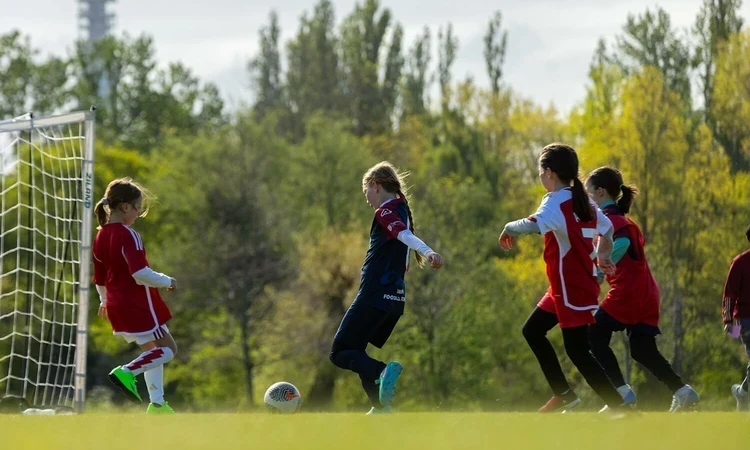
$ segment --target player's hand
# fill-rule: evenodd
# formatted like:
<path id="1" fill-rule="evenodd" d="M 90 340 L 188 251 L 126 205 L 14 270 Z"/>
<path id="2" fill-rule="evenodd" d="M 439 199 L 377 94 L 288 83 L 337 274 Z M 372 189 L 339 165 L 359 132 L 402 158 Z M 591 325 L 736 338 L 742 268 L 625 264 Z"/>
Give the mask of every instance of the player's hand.
<path id="1" fill-rule="evenodd" d="M 170 276 L 171 281 L 171 285 L 166 289 L 169 291 L 174 291 L 177 289 L 176 280 L 175 278 L 171 278 Z"/>
<path id="2" fill-rule="evenodd" d="M 605 258 L 599 258 L 599 267 L 605 275 L 613 275 L 616 271 L 616 266 L 610 257 Z"/>
<path id="3" fill-rule="evenodd" d="M 512 249 L 514 242 L 514 237 L 507 233 L 508 232 L 504 229 L 498 239 L 498 242 L 501 247 L 502 248 L 507 251 L 511 249 Z"/>
<path id="4" fill-rule="evenodd" d="M 435 252 L 431 252 L 427 257 L 427 260 L 430 264 L 433 269 L 439 269 L 441 268 L 443 264 L 443 260 L 442 256 Z"/>
<path id="5" fill-rule="evenodd" d="M 106 308 L 105 304 L 100 304 L 100 306 L 98 312 L 98 316 L 103 319 L 103 320 L 108 321 L 107 309 Z"/>

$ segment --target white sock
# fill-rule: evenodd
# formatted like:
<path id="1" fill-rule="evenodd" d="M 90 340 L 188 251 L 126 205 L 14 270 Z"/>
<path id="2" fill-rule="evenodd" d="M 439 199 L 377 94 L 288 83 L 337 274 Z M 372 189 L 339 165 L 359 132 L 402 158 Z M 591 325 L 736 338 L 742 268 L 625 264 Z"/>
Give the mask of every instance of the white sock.
<path id="1" fill-rule="evenodd" d="M 150 402 L 159 405 L 163 405 L 164 401 L 164 392 L 163 383 L 164 365 L 162 364 L 157 367 L 144 371 L 144 377 L 148 390 Z"/>
<path id="2" fill-rule="evenodd" d="M 169 347 L 156 347 L 143 353 L 124 367 L 123 368 L 131 372 L 136 376 L 141 374 L 148 370 L 158 367 L 172 360 L 175 355 Z"/>
<path id="3" fill-rule="evenodd" d="M 627 384 L 626 384 L 617 388 L 618 393 L 624 398 L 628 393 L 631 389 L 631 387 Z"/>

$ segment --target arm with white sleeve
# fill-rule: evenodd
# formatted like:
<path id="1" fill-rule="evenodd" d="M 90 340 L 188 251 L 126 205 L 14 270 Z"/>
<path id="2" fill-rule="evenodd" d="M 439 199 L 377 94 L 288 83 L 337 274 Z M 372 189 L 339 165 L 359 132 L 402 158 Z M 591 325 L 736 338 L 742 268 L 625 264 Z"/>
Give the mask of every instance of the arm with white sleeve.
<path id="1" fill-rule="evenodd" d="M 157 288 L 168 288 L 172 286 L 172 279 L 168 276 L 164 274 L 156 272 L 149 267 L 145 267 L 132 274 L 133 277 L 138 284 Z"/>
<path id="2" fill-rule="evenodd" d="M 397 235 L 397 239 L 402 242 L 408 247 L 413 250 L 417 252 L 427 258 L 430 254 L 435 253 L 430 247 L 419 238 L 415 235 L 409 230 L 407 229 L 402 231 Z"/>
<path id="3" fill-rule="evenodd" d="M 504 228 L 506 233 L 511 236 L 516 237 L 520 235 L 529 234 L 540 234 L 540 228 L 538 223 L 528 218 L 524 218 L 511 222 L 507 223 Z"/>

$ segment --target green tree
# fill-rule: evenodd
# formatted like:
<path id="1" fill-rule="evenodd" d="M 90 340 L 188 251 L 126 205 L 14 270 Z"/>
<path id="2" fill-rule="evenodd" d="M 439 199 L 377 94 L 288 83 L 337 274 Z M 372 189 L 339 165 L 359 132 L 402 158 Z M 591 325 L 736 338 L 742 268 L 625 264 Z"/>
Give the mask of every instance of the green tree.
<path id="1" fill-rule="evenodd" d="M 24 37 L 20 31 L 13 31 L 0 36 L 0 119 L 16 117 L 30 111 L 42 115 L 58 112 L 69 102 L 69 97 L 66 84 L 68 62 L 58 57 L 50 56 L 45 60 L 37 62 L 39 58 L 39 51 L 33 48 L 29 36 Z"/>
<path id="2" fill-rule="evenodd" d="M 484 37 L 484 55 L 491 88 L 493 93 L 498 94 L 500 87 L 500 83 L 506 51 L 508 30 L 501 30 L 502 22 L 502 14 L 498 10 L 490 20 L 487 32 Z"/>
<path id="3" fill-rule="evenodd" d="M 654 13 L 648 8 L 645 13 L 638 15 L 629 14 L 622 34 L 617 36 L 614 59 L 627 74 L 635 73 L 645 66 L 655 67 L 662 73 L 666 88 L 679 94 L 685 109 L 689 109 L 691 100 L 690 77 L 690 50 L 688 46 L 672 26 L 669 14 L 662 7 L 657 7 Z"/>
<path id="4" fill-rule="evenodd" d="M 750 36 L 748 32 L 732 35 L 721 48 L 716 63 L 711 113 L 713 124 L 718 132 L 716 137 L 723 146 L 730 158 L 735 171 L 746 171 L 750 166 L 749 150 L 750 142 L 750 130 L 747 120 L 750 115 L 750 89 L 745 81 L 750 73 L 750 69 L 743 59 L 750 55 Z"/>
<path id="5" fill-rule="evenodd" d="M 458 48 L 459 42 L 458 37 L 453 35 L 453 31 L 452 24 L 448 23 L 444 32 L 442 26 L 438 32 L 438 53 L 439 57 L 438 64 L 438 77 L 441 95 L 441 104 L 443 110 L 447 110 L 450 102 L 450 96 L 451 70 L 456 57 L 456 53 Z"/>
<path id="6" fill-rule="evenodd" d="M 425 114 L 427 103 L 427 91 L 431 82 L 430 78 L 428 74 L 431 55 L 431 39 L 429 27 L 425 27 L 422 34 L 418 36 L 410 50 L 406 63 L 406 70 L 404 76 L 403 101 L 403 110 L 404 116 Z"/>
<path id="7" fill-rule="evenodd" d="M 256 99 L 254 108 L 258 118 L 262 119 L 269 111 L 281 108 L 284 104 L 279 43 L 280 31 L 277 12 L 273 11 L 269 14 L 269 24 L 259 31 L 260 53 L 247 65 L 251 76 L 251 82 L 256 94 Z"/>
<path id="8" fill-rule="evenodd" d="M 400 86 L 403 58 L 401 54 L 403 31 L 400 25 L 393 25 L 390 9 L 380 10 L 379 0 L 365 0 L 363 5 L 357 4 L 354 11 L 343 20 L 342 27 L 342 61 L 346 75 L 347 99 L 350 106 L 350 115 L 353 121 L 353 129 L 356 135 L 361 136 L 372 133 L 380 133 L 388 131 L 392 128 L 394 108 Z M 386 53 L 385 68 L 381 64 L 382 53 Z"/>
<path id="9" fill-rule="evenodd" d="M 126 35 L 121 39 L 109 36 L 92 43 L 78 42 L 71 63 L 74 78 L 73 95 L 80 108 L 88 109 L 89 105 L 97 105 L 98 132 L 109 142 L 118 141 L 131 148 L 148 151 L 157 145 L 169 133 L 181 133 L 196 134 L 203 126 L 215 128 L 225 121 L 222 115 L 223 104 L 217 88 L 209 83 L 203 85 L 185 66 L 179 63 L 169 64 L 166 69 L 158 69 L 152 38 L 142 36 L 134 39 Z M 107 90 L 102 89 L 101 82 L 107 82 Z"/>
<path id="10" fill-rule="evenodd" d="M 340 41 L 335 31 L 335 17 L 333 5 L 329 0 L 321 0 L 315 6 L 312 17 L 308 18 L 306 14 L 301 17 L 299 29 L 295 38 L 287 43 L 287 51 L 288 69 L 286 75 L 286 90 L 290 109 L 294 118 L 293 135 L 295 139 L 301 139 L 304 134 L 305 121 L 314 111 L 319 110 L 338 115 L 346 113 L 342 66 L 340 60 Z"/>
<path id="11" fill-rule="evenodd" d="M 698 67 L 703 97 L 703 106 L 708 123 L 712 124 L 711 110 L 712 106 L 712 98 L 714 87 L 714 77 L 717 59 L 721 45 L 729 39 L 732 35 L 740 32 L 744 23 L 743 19 L 738 15 L 742 4 L 742 0 L 704 0 L 692 29 L 693 36 L 697 39 L 697 43 L 693 60 L 693 66 Z M 716 135 L 716 127 L 712 125 L 712 130 Z"/>
<path id="12" fill-rule="evenodd" d="M 282 233 L 270 220 L 269 204 L 271 185 L 266 174 L 280 143 L 278 139 L 269 138 L 269 124 L 255 124 L 245 119 L 242 129 L 235 130 L 227 129 L 214 136 L 170 141 L 170 145 L 161 151 L 157 161 L 161 168 L 153 187 L 163 197 L 162 233 L 166 234 L 169 251 L 164 260 L 184 287 L 185 293 L 181 303 L 190 307 L 187 311 L 208 311 L 218 306 L 236 332 L 238 353 L 247 403 L 253 405 L 254 375 L 257 363 L 253 355 L 259 343 L 255 331 L 273 311 L 274 301 L 268 291 L 286 279 L 292 268 L 286 256 L 288 252 Z M 200 229 L 182 226 L 186 220 L 194 224 L 201 223 Z"/>

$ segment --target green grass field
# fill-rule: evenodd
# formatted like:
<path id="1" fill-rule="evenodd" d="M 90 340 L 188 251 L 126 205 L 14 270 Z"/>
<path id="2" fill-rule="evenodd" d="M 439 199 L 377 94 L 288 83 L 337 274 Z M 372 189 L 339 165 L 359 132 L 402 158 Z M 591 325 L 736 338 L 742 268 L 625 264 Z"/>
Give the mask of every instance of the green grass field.
<path id="1" fill-rule="evenodd" d="M 750 448 L 750 413 L 682 413 L 681 414 L 655 413 L 634 414 L 618 419 L 592 413 L 577 413 L 565 415 L 542 415 L 531 413 L 406 413 L 388 416 L 368 417 L 358 414 L 302 414 L 287 416 L 260 414 L 185 414 L 165 417 L 125 414 L 90 414 L 79 416 L 0 416 L 0 449 L 149 450 L 192 449 L 244 450 L 291 449 L 376 449 L 381 450 L 404 449 L 462 449 L 477 448 L 500 449 L 651 450 L 686 449 L 729 450 Z"/>

